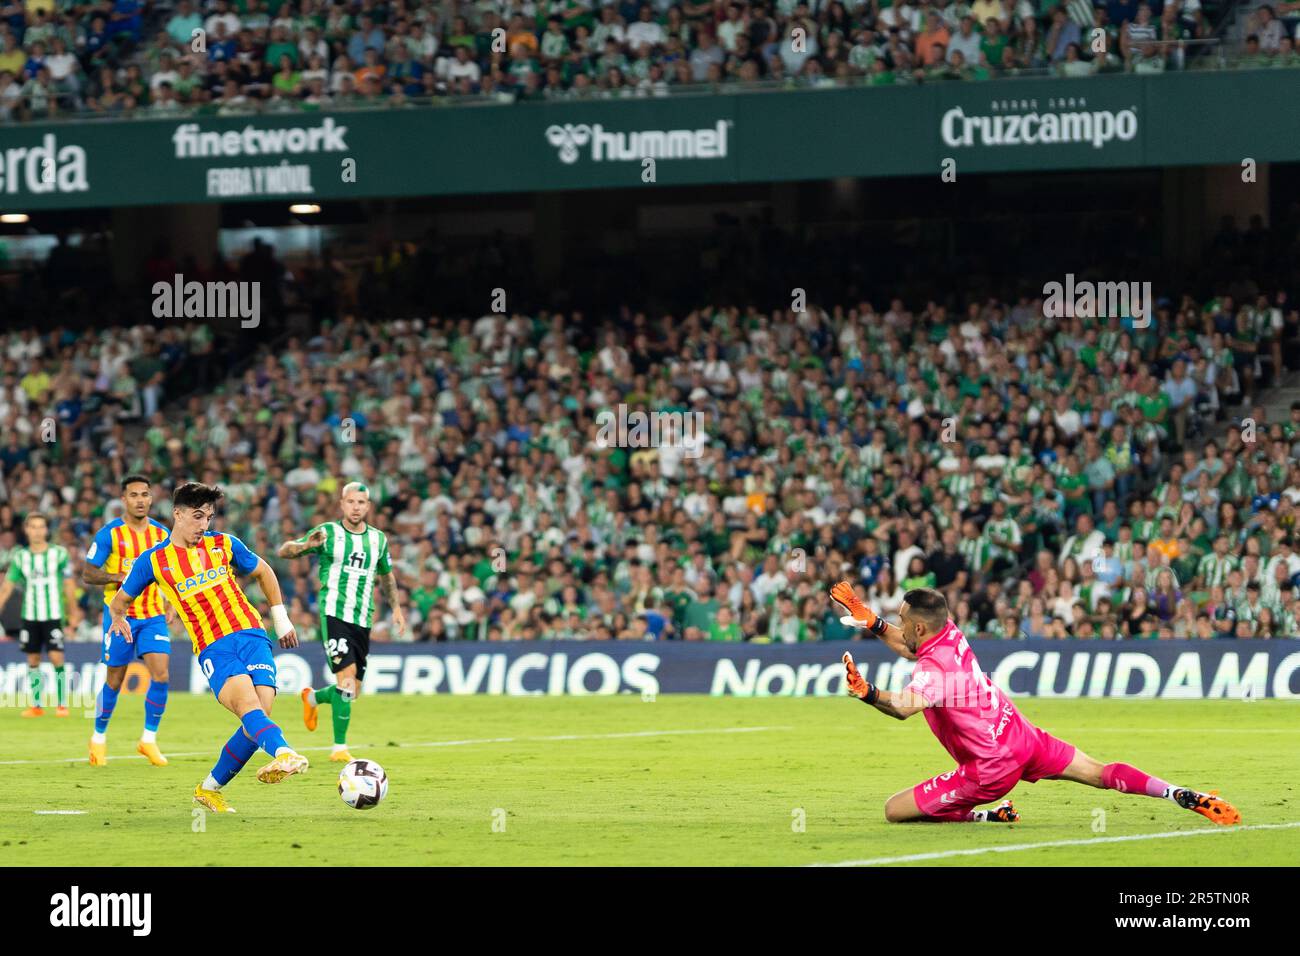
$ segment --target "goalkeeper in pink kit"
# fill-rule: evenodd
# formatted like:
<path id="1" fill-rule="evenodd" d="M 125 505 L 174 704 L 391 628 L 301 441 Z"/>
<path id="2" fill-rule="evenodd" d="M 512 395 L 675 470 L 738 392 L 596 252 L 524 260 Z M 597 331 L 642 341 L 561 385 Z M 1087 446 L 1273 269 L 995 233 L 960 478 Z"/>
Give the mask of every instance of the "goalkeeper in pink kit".
<path id="1" fill-rule="evenodd" d="M 841 620 L 848 625 L 869 630 L 902 657 L 916 662 L 910 683 L 897 694 L 882 690 L 863 679 L 849 653 L 843 654 L 848 692 L 880 711 L 901 720 L 922 712 L 933 733 L 957 763 L 956 768 L 892 795 L 884 809 L 888 822 L 943 821 L 1016 822 L 1020 818 L 1009 799 L 988 810 L 976 807 L 1003 799 L 1018 782 L 1057 779 L 1168 800 L 1224 826 L 1241 822 L 1238 810 L 1214 794 L 1172 785 L 1125 763 L 1103 764 L 1025 720 L 1011 700 L 984 675 L 967 640 L 949 617 L 944 594 L 928 587 L 907 591 L 899 613 L 901 625 L 888 624 L 860 601 L 847 581 L 833 586 L 830 596 L 849 613 Z"/>

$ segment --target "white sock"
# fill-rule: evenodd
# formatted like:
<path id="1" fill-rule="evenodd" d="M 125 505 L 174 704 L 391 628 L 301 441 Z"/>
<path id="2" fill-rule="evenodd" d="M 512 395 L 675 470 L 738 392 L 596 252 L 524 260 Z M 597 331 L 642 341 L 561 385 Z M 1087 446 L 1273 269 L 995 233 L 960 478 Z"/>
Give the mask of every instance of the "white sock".
<path id="1" fill-rule="evenodd" d="M 281 755 L 287 753 L 293 753 L 292 748 L 286 746 L 282 746 L 276 750 L 275 755 L 277 758 Z"/>
<path id="2" fill-rule="evenodd" d="M 988 812 L 987 810 L 974 810 L 971 817 L 972 822 L 987 822 Z"/>
<path id="3" fill-rule="evenodd" d="M 1175 795 L 1177 792 L 1188 788 L 1186 788 L 1170 785 L 1165 790 L 1162 796 L 1169 801 L 1177 803 Z"/>
<path id="4" fill-rule="evenodd" d="M 217 782 L 213 776 L 210 773 L 206 778 L 202 786 L 204 790 L 218 791 L 222 789 L 222 785 Z"/>
<path id="5" fill-rule="evenodd" d="M 92 733 L 92 743 L 101 744 L 106 742 L 106 734 L 94 730 Z"/>
<path id="6" fill-rule="evenodd" d="M 140 740 L 143 743 L 156 743 L 156 731 L 153 731 L 145 729 L 142 733 Z"/>
<path id="7" fill-rule="evenodd" d="M 332 745 L 332 753 L 338 753 L 347 750 L 347 744 L 336 744 L 338 743 Z"/>

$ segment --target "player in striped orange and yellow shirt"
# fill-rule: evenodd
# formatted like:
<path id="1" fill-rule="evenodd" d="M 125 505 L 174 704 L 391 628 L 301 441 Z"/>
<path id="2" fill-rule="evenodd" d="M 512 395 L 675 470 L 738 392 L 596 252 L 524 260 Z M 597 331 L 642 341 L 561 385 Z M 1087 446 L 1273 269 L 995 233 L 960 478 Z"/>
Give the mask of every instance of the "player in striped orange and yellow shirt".
<path id="1" fill-rule="evenodd" d="M 169 684 L 170 639 L 165 602 L 157 587 L 149 586 L 127 610 L 133 641 L 112 640 L 108 606 L 135 561 L 149 549 L 169 538 L 167 528 L 149 516 L 153 501 L 152 484 L 146 475 L 132 474 L 121 480 L 123 516 L 107 523 L 96 534 L 86 556 L 83 580 L 88 587 L 102 587 L 104 592 L 102 661 L 107 665 L 106 682 L 97 694 L 94 729 L 89 746 L 90 766 L 107 766 L 107 728 L 116 706 L 128 665 L 139 659 L 148 670 L 151 680 L 145 699 L 144 729 L 136 750 L 157 767 L 167 763 L 157 745 L 156 734 L 167 703 Z"/>
<path id="2" fill-rule="evenodd" d="M 276 693 L 276 668 L 270 642 L 260 616 L 236 580 L 235 574 L 252 575 L 271 604 L 271 616 L 281 647 L 297 647 L 298 639 L 283 604 L 279 583 L 271 567 L 233 536 L 208 529 L 223 492 L 218 488 L 188 481 L 173 492 L 173 526 L 168 540 L 154 546 L 139 557 L 110 603 L 111 632 L 129 642 L 133 639 L 126 611 L 153 584 L 174 606 L 191 639 L 202 670 L 219 702 L 241 719 L 241 726 L 225 744 L 210 775 L 194 789 L 195 802 L 214 812 L 233 812 L 220 792 L 260 747 L 274 758 L 256 774 L 261 782 L 273 783 L 306 770 L 309 762 L 288 745 L 280 728 L 269 717 Z"/>

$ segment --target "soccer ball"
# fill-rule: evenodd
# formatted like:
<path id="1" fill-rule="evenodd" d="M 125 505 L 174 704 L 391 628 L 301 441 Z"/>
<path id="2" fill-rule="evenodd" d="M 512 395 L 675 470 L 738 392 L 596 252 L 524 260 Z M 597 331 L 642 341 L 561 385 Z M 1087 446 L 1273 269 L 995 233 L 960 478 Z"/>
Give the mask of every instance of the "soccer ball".
<path id="1" fill-rule="evenodd" d="M 344 803 L 355 809 L 362 810 L 376 806 L 386 797 L 388 790 L 388 779 L 382 767 L 372 760 L 358 759 L 350 762 L 340 771 L 338 782 L 339 794 Z"/>

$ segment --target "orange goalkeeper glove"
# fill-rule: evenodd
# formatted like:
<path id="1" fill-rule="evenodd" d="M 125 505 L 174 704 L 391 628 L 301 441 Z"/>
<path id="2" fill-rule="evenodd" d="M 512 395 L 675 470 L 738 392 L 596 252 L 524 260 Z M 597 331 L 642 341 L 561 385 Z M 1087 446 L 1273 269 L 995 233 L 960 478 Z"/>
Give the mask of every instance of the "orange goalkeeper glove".
<path id="1" fill-rule="evenodd" d="M 882 636 L 888 624 L 859 599 L 848 581 L 840 581 L 831 588 L 830 595 L 834 601 L 842 606 L 853 620 L 852 626 L 867 629 L 877 636 Z"/>
<path id="2" fill-rule="evenodd" d="M 850 694 L 870 704 L 874 704 L 878 698 L 878 691 L 876 687 L 865 680 L 857 668 L 850 652 L 844 652 L 842 660 L 846 667 L 846 688 Z"/>

